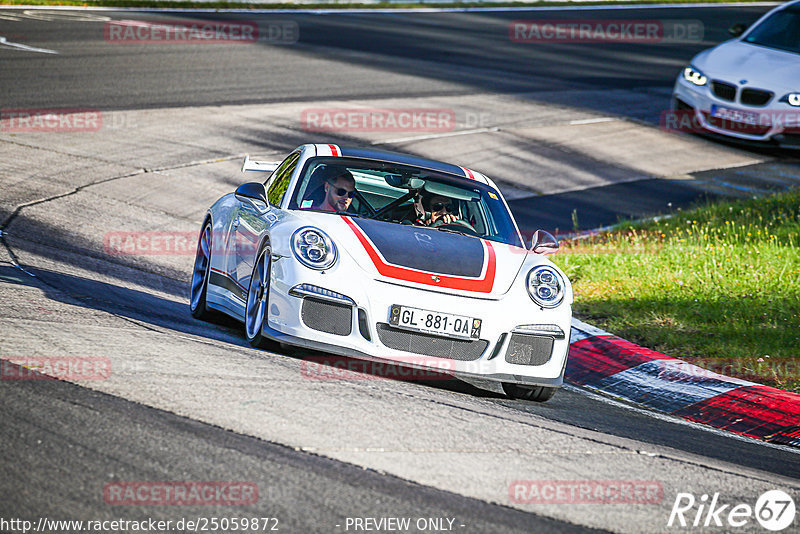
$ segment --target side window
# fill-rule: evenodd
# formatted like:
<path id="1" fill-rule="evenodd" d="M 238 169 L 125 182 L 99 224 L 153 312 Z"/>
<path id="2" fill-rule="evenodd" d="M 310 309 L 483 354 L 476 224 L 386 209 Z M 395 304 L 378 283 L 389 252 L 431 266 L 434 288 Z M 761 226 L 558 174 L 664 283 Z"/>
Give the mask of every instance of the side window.
<path id="1" fill-rule="evenodd" d="M 273 177 L 271 177 L 267 193 L 267 198 L 270 205 L 279 206 L 288 188 L 291 176 L 296 166 L 300 156 L 300 152 L 294 152 L 285 159 L 283 163 L 275 170 Z"/>

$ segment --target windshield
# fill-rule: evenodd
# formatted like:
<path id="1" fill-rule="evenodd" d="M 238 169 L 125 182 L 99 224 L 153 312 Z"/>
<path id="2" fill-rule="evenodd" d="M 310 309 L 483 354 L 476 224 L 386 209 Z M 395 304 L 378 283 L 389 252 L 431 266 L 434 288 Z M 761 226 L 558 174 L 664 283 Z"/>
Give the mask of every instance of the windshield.
<path id="1" fill-rule="evenodd" d="M 800 54 L 800 10 L 794 9 L 786 9 L 774 13 L 757 26 L 744 38 L 744 42 Z"/>
<path id="2" fill-rule="evenodd" d="M 424 226 L 524 247 L 510 214 L 495 189 L 479 182 L 464 183 L 464 181 L 436 171 L 411 166 L 360 159 L 350 159 L 338 157 L 311 157 L 302 172 L 288 209 L 337 213 L 407 225 Z"/>

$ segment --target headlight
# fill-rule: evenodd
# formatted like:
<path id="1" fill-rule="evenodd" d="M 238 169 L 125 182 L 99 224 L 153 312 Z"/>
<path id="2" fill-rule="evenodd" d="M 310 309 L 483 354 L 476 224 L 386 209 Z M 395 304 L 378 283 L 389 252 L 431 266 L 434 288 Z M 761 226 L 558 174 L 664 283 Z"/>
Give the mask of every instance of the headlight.
<path id="1" fill-rule="evenodd" d="M 698 70 L 691 66 L 687 66 L 683 72 L 683 78 L 689 82 L 693 84 L 698 86 L 702 86 L 706 85 L 707 81 L 707 77 Z"/>
<path id="2" fill-rule="evenodd" d="M 800 107 L 800 93 L 789 93 L 782 98 L 781 101 L 787 103 L 792 106 L 796 107 Z"/>
<path id="3" fill-rule="evenodd" d="M 558 306 L 564 298 L 565 286 L 564 282 L 560 274 L 553 268 L 546 266 L 538 266 L 531 270 L 528 275 L 527 282 L 527 289 L 530 296 L 539 306 L 546 308 L 552 308 Z"/>
<path id="4" fill-rule="evenodd" d="M 334 264 L 337 258 L 337 249 L 330 237 L 320 230 L 312 227 L 299 228 L 292 236 L 293 251 L 296 258 L 305 265 L 311 268 L 321 270 L 329 268 Z"/>

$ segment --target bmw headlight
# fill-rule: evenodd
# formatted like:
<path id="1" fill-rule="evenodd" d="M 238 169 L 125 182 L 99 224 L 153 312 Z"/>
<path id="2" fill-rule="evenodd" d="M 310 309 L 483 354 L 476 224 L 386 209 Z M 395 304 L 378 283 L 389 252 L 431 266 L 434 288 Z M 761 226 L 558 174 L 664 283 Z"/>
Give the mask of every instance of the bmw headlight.
<path id="1" fill-rule="evenodd" d="M 530 296 L 536 304 L 544 308 L 553 308 L 559 305 L 563 301 L 565 290 L 565 284 L 560 274 L 554 268 L 547 266 L 538 266 L 530 271 L 527 278 L 527 289 Z"/>
<path id="2" fill-rule="evenodd" d="M 329 236 L 320 230 L 312 227 L 305 227 L 299 229 L 294 233 L 292 238 L 293 250 L 295 257 L 303 264 L 313 269 L 323 270 L 331 267 L 335 262 L 337 258 L 337 250 L 335 245 Z"/>
<path id="3" fill-rule="evenodd" d="M 691 66 L 687 66 L 683 72 L 683 78 L 687 81 L 695 85 L 700 86 L 704 86 L 708 82 L 707 77 L 703 73 Z"/>
<path id="4" fill-rule="evenodd" d="M 800 93 L 789 93 L 782 98 L 780 102 L 784 102 L 794 107 L 800 107 Z"/>

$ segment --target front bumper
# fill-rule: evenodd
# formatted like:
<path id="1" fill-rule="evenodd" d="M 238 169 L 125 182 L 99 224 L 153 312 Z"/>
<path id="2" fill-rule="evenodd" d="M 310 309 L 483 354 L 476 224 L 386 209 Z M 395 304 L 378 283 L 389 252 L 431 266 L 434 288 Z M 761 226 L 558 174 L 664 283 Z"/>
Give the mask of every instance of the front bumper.
<path id="1" fill-rule="evenodd" d="M 414 368 L 442 372 L 458 377 L 543 386 L 561 386 L 569 347 L 571 306 L 566 302 L 554 309 L 543 310 L 534 304 L 525 291 L 510 291 L 500 299 L 472 298 L 357 277 L 338 269 L 322 273 L 298 265 L 288 257 L 273 262 L 268 312 L 263 331 L 264 335 L 280 342 L 349 357 L 392 363 Z M 480 339 L 468 342 L 397 329 L 388 325 L 391 306 L 397 304 L 482 319 Z M 297 288 L 304 285 L 326 289 L 328 294 L 318 297 Z M 400 350 L 399 345 L 404 343 L 412 350 Z M 332 313 L 309 312 L 309 309 L 328 311 Z M 314 324 L 315 318 L 328 324 Z"/>
<path id="2" fill-rule="evenodd" d="M 699 126 L 699 131 L 693 131 L 691 127 L 685 130 L 680 127 L 676 129 L 698 133 L 710 133 L 754 144 L 794 148 L 800 148 L 800 109 L 778 101 L 781 95 L 777 95 L 765 106 L 751 106 L 741 103 L 738 97 L 733 101 L 721 99 L 714 94 L 711 88 L 711 81 L 704 86 L 695 86 L 679 76 L 674 87 L 672 97 L 672 112 L 687 110 L 693 113 L 693 125 Z M 711 116 L 711 109 L 714 105 L 724 108 L 738 110 L 758 116 L 757 125 L 718 119 Z"/>

